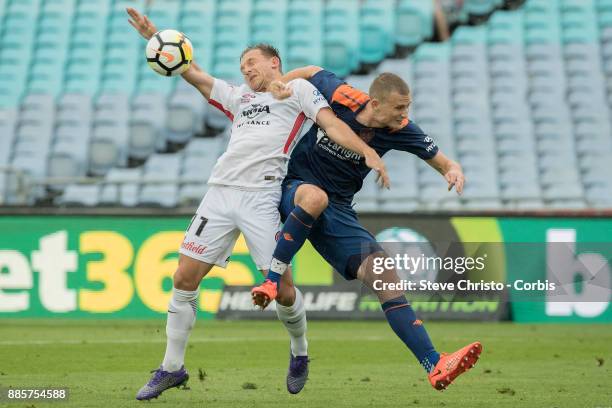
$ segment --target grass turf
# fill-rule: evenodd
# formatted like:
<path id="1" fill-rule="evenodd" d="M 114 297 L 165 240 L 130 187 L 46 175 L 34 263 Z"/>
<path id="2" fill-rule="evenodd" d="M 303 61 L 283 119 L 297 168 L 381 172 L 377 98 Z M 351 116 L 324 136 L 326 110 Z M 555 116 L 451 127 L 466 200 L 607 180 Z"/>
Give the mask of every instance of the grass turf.
<path id="1" fill-rule="evenodd" d="M 223 322 L 199 321 L 192 334 L 185 363 L 190 373 L 189 390 L 170 389 L 146 406 L 177 407 L 329 407 L 394 406 L 412 407 L 612 407 L 612 328 L 606 325 L 519 325 L 507 323 L 428 323 L 427 327 L 438 350 L 452 351 L 474 340 L 482 341 L 484 350 L 479 364 L 444 392 L 434 391 L 427 381 L 424 371 L 384 322 L 309 322 L 311 364 L 309 381 L 301 394 L 289 396 L 284 385 L 288 359 L 288 340 L 280 322 Z M 0 385 L 18 387 L 62 386 L 70 389 L 70 401 L 52 405 L 58 407 L 138 407 L 144 405 L 134 399 L 136 391 L 149 379 L 149 371 L 159 365 L 165 349 L 164 321 L 112 321 L 22 320 L 0 320 Z M 28 401 L 7 404 L 5 400 L 0 406 L 15 407 L 49 406 L 45 403 Z"/>

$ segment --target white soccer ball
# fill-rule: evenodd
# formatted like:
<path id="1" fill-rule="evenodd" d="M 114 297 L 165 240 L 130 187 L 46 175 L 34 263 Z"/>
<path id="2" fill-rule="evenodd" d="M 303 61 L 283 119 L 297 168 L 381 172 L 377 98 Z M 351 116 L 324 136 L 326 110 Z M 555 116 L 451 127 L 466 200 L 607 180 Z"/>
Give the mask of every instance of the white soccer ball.
<path id="1" fill-rule="evenodd" d="M 389 256 L 394 257 L 398 255 L 402 257 L 406 255 L 411 258 L 417 259 L 420 258 L 433 258 L 437 257 L 436 252 L 428 239 L 416 231 L 406 227 L 392 227 L 379 232 L 376 236 L 376 240 L 380 243 Z M 408 274 L 405 270 L 398 269 L 397 272 L 401 279 L 412 280 L 416 281 L 423 279 L 434 282 L 439 271 L 437 268 L 421 268 Z"/>
<path id="2" fill-rule="evenodd" d="M 189 67 L 193 58 L 193 49 L 190 40 L 181 32 L 174 30 L 161 30 L 154 34 L 148 42 L 145 50 L 147 61 L 150 67 L 157 73 L 164 76 L 175 76 L 184 73 Z"/>

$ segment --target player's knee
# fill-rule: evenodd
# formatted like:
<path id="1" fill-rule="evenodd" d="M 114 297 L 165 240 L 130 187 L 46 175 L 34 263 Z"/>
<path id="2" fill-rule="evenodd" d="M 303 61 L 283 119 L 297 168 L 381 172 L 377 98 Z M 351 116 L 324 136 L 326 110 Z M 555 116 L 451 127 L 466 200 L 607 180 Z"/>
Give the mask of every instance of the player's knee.
<path id="1" fill-rule="evenodd" d="M 182 258 L 173 277 L 173 286 L 178 289 L 192 291 L 197 289 L 202 279 L 210 269 L 207 264 L 195 260 Z"/>
<path id="2" fill-rule="evenodd" d="M 284 306 L 292 306 L 295 301 L 295 287 L 291 284 L 282 284 L 279 289 L 279 291 L 276 299 L 277 303 L 278 303 Z"/>
<path id="3" fill-rule="evenodd" d="M 328 197 L 326 192 L 320 188 L 312 185 L 301 185 L 295 199 L 295 204 L 298 205 L 314 217 L 318 217 L 328 206 Z"/>
<path id="4" fill-rule="evenodd" d="M 396 288 L 400 287 L 400 280 L 395 268 L 379 267 L 380 262 L 376 262 L 377 259 L 386 258 L 387 255 L 383 252 L 375 252 L 366 258 L 359 267 L 356 275 L 359 280 L 377 296 L 381 304 L 404 295 L 404 291 Z"/>

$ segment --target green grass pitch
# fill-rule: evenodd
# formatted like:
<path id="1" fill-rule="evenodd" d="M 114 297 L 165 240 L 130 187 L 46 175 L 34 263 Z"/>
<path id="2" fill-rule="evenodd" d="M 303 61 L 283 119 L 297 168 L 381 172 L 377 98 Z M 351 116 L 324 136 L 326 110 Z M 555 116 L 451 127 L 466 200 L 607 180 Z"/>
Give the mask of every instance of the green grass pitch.
<path id="1" fill-rule="evenodd" d="M 288 339 L 280 322 L 236 321 L 232 322 L 198 321 L 192 334 L 185 362 L 191 376 L 188 390 L 171 389 L 149 403 L 135 401 L 135 393 L 150 377 L 149 371 L 157 367 L 162 359 L 165 347 L 164 320 L 146 321 L 26 320 L 0 319 L 0 385 L 18 387 L 62 386 L 70 388 L 70 401 L 57 403 L 26 402 L 0 403 L 4 407 L 166 407 L 493 407 L 612 407 L 612 328 L 608 325 L 520 325 L 508 323 L 428 323 L 427 327 L 438 350 L 453 351 L 473 340 L 483 342 L 483 353 L 476 367 L 460 378 L 447 391 L 439 392 L 431 388 L 421 367 L 384 322 L 309 322 L 311 364 L 309 381 L 300 395 L 288 395 L 284 385 L 288 356 Z"/>

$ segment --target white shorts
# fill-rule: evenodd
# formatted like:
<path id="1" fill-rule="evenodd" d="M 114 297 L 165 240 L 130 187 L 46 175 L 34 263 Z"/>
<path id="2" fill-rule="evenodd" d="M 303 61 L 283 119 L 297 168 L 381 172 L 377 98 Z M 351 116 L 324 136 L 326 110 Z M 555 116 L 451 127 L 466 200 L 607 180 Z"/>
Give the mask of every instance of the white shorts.
<path id="1" fill-rule="evenodd" d="M 281 189 L 275 190 L 261 190 L 251 191 L 225 186 L 211 185 L 199 206 L 197 211 L 187 230 L 179 252 L 184 255 L 197 260 L 225 268 L 240 233 L 244 235 L 251 256 L 258 269 L 263 270 L 269 269 L 273 253 L 276 246 L 276 236 L 281 227 L 280 216 L 278 209 L 281 196 Z"/>

